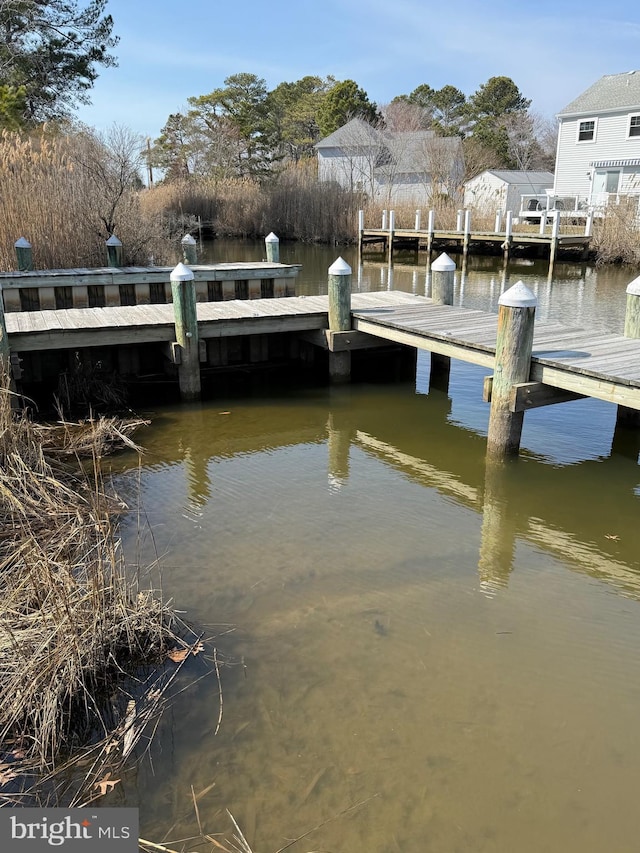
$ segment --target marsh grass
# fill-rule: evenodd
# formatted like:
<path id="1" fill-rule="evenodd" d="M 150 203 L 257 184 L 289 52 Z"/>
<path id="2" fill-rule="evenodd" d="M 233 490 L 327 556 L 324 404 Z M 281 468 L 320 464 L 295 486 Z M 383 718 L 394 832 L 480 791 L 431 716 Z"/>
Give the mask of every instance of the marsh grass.
<path id="1" fill-rule="evenodd" d="M 0 667 L 3 689 L 0 698 L 0 798 L 5 802 L 43 802 L 78 805 L 96 796 L 95 784 L 121 767 L 164 706 L 166 691 L 180 667 L 167 663 L 167 649 L 190 646 L 179 637 L 188 633 L 159 593 L 146 587 L 139 573 L 125 566 L 115 526 L 118 514 L 127 508 L 105 484 L 100 472 L 100 456 L 117 443 L 133 446 L 130 428 L 113 419 L 77 425 L 61 424 L 54 429 L 35 425 L 26 415 L 12 412 L 10 393 L 0 391 Z"/>

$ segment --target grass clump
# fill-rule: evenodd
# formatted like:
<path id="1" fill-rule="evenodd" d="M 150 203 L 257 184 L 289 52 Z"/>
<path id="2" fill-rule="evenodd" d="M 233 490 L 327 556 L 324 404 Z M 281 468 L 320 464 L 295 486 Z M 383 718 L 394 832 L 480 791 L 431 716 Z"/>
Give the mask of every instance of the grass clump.
<path id="1" fill-rule="evenodd" d="M 131 445 L 126 429 L 116 421 L 88 422 L 83 429 L 63 429 L 65 441 L 54 441 L 51 429 L 37 426 L 25 415 L 12 413 L 9 392 L 0 390 L 0 668 L 3 689 L 0 698 L 0 789 L 4 782 L 5 800 L 24 802 L 25 791 L 42 803 L 42 785 L 60 803 L 59 773 L 66 773 L 65 804 L 80 803 L 106 773 L 127 758 L 152 718 L 161 710 L 166 686 L 177 670 L 156 666 L 142 679 L 141 667 L 166 661 L 167 650 L 186 645 L 177 636 L 180 626 L 168 605 L 126 569 L 114 526 L 114 517 L 126 508 L 105 486 L 99 472 L 99 455 L 119 437 Z M 69 769 L 81 759 L 84 767 L 82 778 L 71 783 Z M 88 465 L 80 463 L 80 453 L 90 456 Z"/>

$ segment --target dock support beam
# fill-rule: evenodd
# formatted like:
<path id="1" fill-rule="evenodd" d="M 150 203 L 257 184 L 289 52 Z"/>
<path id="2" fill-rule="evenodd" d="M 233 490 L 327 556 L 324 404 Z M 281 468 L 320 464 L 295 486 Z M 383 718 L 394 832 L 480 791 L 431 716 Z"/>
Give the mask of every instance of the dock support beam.
<path id="1" fill-rule="evenodd" d="M 525 412 L 510 412 L 510 401 L 512 385 L 529 381 L 535 314 L 537 298 L 520 280 L 499 298 L 498 324 L 495 363 L 487 444 L 487 458 L 501 460 L 518 454 Z"/>
<path id="2" fill-rule="evenodd" d="M 333 332 L 342 332 L 351 330 L 351 267 L 340 257 L 328 268 L 329 330 Z M 351 375 L 351 351 L 334 352 L 329 351 L 329 371 L 331 383 L 345 383 L 350 381 Z"/>
<path id="3" fill-rule="evenodd" d="M 172 272 L 170 277 L 174 311 L 176 342 L 180 348 L 180 361 L 178 367 L 178 375 L 180 392 L 182 400 L 188 402 L 200 399 L 201 389 L 199 349 L 196 304 L 196 297 L 193 271 L 180 262 Z"/>
<path id="4" fill-rule="evenodd" d="M 446 253 L 442 253 L 431 266 L 431 296 L 433 304 L 453 306 L 454 294 L 455 263 Z M 447 393 L 449 382 L 451 358 L 432 352 L 430 357 L 431 363 L 429 386 L 429 390 L 435 389 Z"/>
<path id="5" fill-rule="evenodd" d="M 279 238 L 271 231 L 265 238 L 266 257 L 268 262 L 275 263 L 279 263 Z"/>

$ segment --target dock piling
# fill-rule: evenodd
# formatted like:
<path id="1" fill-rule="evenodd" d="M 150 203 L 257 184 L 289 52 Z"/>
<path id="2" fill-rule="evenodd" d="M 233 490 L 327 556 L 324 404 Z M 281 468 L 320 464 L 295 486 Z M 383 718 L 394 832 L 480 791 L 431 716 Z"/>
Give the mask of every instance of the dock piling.
<path id="1" fill-rule="evenodd" d="M 183 260 L 185 264 L 197 264 L 197 246 L 196 241 L 191 234 L 186 234 L 181 241 L 183 256 Z"/>
<path id="2" fill-rule="evenodd" d="M 505 231 L 505 239 L 502 246 L 504 254 L 504 259 L 506 263 L 509 259 L 513 237 L 513 214 L 510 210 L 506 212 Z"/>
<path id="3" fill-rule="evenodd" d="M 279 239 L 274 232 L 270 232 L 265 238 L 266 256 L 268 262 L 275 263 L 279 263 Z"/>
<path id="4" fill-rule="evenodd" d="M 513 385 L 529 381 L 535 314 L 538 299 L 520 280 L 499 298 L 498 326 L 487 445 L 487 456 L 496 459 L 504 459 L 518 454 L 524 417 L 524 412 L 511 412 L 511 395 Z"/>
<path id="5" fill-rule="evenodd" d="M 434 304 L 441 305 L 453 305 L 454 297 L 454 284 L 456 264 L 446 253 L 442 253 L 431 266 L 431 297 Z M 429 384 L 429 390 L 435 389 L 447 393 L 449 383 L 451 359 L 447 356 L 432 352 L 430 357 L 431 361 Z"/>
<path id="6" fill-rule="evenodd" d="M 421 225 L 421 211 L 420 209 L 416 209 L 415 214 L 415 219 L 414 230 L 416 231 L 420 231 Z"/>
<path id="7" fill-rule="evenodd" d="M 627 297 L 624 328 L 624 336 L 628 338 L 640 339 L 640 275 L 628 285 L 626 291 Z M 624 429 L 633 428 L 640 428 L 640 412 L 618 404 L 616 422 L 616 432 L 620 427 Z"/>
<path id="8" fill-rule="evenodd" d="M 186 402 L 200 399 L 201 389 L 196 297 L 193 271 L 180 262 L 172 271 L 170 277 L 174 311 L 176 343 L 180 346 L 180 361 L 178 367 L 178 376 L 181 398 Z"/>
<path id="9" fill-rule="evenodd" d="M 14 246 L 16 254 L 17 264 L 19 271 L 33 271 L 32 245 L 26 238 L 22 237 L 15 242 Z"/>
<path id="10" fill-rule="evenodd" d="M 427 248 L 428 258 L 429 260 L 432 251 L 435 226 L 435 212 L 432 208 L 428 214 L 427 237 Z"/>
<path id="11" fill-rule="evenodd" d="M 351 267 L 340 257 L 328 268 L 328 303 L 329 337 L 333 333 L 348 332 L 351 328 Z M 330 380 L 335 383 L 349 382 L 351 373 L 351 352 L 347 350 L 338 352 L 333 352 L 330 344 L 329 359 L 329 368 Z"/>
<path id="12" fill-rule="evenodd" d="M 113 268 L 119 268 L 122 266 L 123 248 L 122 242 L 117 238 L 115 234 L 112 234 L 110 238 L 106 241 L 108 267 Z"/>

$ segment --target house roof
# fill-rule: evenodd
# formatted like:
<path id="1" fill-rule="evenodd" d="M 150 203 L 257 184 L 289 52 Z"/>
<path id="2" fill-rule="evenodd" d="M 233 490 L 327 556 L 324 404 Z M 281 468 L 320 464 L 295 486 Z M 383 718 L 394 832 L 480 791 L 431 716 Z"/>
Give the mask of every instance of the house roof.
<path id="1" fill-rule="evenodd" d="M 513 184 L 548 183 L 553 184 L 554 178 L 553 173 L 546 171 L 508 170 L 488 170 L 486 171 L 506 183 Z"/>
<path id="2" fill-rule="evenodd" d="M 354 118 L 338 129 L 333 133 L 316 143 L 315 148 L 356 147 L 366 145 L 375 145 L 379 146 L 384 144 L 381 132 L 363 120 L 358 118 Z"/>
<path id="3" fill-rule="evenodd" d="M 630 71 L 624 73 L 604 76 L 600 79 L 557 114 L 559 118 L 580 115 L 629 109 L 640 109 L 640 71 Z"/>

